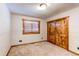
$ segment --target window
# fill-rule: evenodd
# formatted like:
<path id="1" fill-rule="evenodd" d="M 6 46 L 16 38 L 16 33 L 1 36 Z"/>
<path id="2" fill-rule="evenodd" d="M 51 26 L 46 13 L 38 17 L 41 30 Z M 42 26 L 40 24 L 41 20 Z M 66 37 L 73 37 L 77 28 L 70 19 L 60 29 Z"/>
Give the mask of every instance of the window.
<path id="1" fill-rule="evenodd" d="M 24 20 L 23 18 L 23 34 L 39 34 L 40 32 L 40 21 L 30 20 Z"/>

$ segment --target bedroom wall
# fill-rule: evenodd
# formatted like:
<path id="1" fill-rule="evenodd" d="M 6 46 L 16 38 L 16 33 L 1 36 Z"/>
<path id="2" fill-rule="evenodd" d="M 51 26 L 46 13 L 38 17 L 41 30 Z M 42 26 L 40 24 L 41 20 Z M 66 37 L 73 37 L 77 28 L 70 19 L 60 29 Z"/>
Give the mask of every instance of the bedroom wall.
<path id="1" fill-rule="evenodd" d="M 18 14 L 12 14 L 11 17 L 11 21 L 12 19 L 11 24 L 12 22 L 11 29 L 12 27 L 11 33 L 12 31 L 12 45 L 16 45 L 20 44 L 29 43 L 40 41 L 47 40 L 47 32 L 46 34 L 47 30 L 46 26 L 47 27 L 46 25 L 46 21 L 38 18 L 36 18 L 25 16 Z M 23 18 L 29 20 L 36 20 L 40 21 L 40 34 L 34 34 L 24 35 L 22 34 L 23 28 L 22 20 Z M 18 41 L 20 40 L 24 41 L 21 43 Z M 43 36 L 43 40 L 42 38 Z"/>
<path id="2" fill-rule="evenodd" d="M 69 50 L 73 51 L 77 53 L 79 53 L 79 50 L 76 48 L 79 47 L 79 7 L 76 8 L 65 12 L 64 12 L 57 15 L 51 17 L 46 20 L 49 21 L 50 21 L 54 19 L 61 18 L 67 16 L 69 16 Z"/>
<path id="3" fill-rule="evenodd" d="M 3 55 L 1 56 L 6 55 L 10 48 L 10 13 L 6 5 L 7 4 L 0 3 L 0 56 Z"/>

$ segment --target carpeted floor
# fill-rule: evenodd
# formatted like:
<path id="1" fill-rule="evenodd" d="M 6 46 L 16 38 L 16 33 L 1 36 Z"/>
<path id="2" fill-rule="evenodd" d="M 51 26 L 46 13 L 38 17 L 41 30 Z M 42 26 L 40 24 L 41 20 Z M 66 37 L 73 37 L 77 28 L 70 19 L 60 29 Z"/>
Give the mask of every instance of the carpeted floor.
<path id="1" fill-rule="evenodd" d="M 37 43 L 24 45 L 13 47 L 11 49 L 9 54 L 7 55 L 10 56 L 76 56 L 76 55 L 71 53 L 64 49 L 52 44 L 48 42 L 41 42 Z"/>

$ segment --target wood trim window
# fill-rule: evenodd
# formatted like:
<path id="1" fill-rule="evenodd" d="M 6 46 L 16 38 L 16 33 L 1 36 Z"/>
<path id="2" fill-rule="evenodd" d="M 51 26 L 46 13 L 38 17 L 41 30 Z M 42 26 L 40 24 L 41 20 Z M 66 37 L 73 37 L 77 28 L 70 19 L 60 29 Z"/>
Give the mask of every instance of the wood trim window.
<path id="1" fill-rule="evenodd" d="M 23 34 L 40 34 L 40 21 L 32 20 L 27 20 L 23 19 Z"/>

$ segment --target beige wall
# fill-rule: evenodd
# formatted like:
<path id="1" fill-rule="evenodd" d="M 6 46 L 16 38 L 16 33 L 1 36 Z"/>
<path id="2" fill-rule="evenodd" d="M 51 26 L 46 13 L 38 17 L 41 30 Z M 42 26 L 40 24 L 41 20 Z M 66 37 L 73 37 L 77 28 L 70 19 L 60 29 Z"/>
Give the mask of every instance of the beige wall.
<path id="1" fill-rule="evenodd" d="M 69 49 L 77 53 L 79 53 L 79 50 L 76 48 L 79 47 L 79 7 L 76 8 L 65 12 L 64 12 L 57 15 L 51 17 L 51 18 L 47 19 L 47 21 L 48 21 L 59 18 L 67 16 L 69 16 Z"/>
<path id="2" fill-rule="evenodd" d="M 8 9 L 5 4 L 1 4 L 0 2 L 0 55 L 6 55 L 10 47 L 10 14 Z"/>
<path id="3" fill-rule="evenodd" d="M 47 36 L 46 31 L 47 33 L 46 29 L 47 31 L 46 25 L 46 21 L 41 19 L 30 17 L 20 15 L 16 14 L 12 14 L 11 17 L 12 22 L 11 20 L 12 24 L 11 26 L 12 30 L 12 45 L 16 45 L 21 44 L 35 42 L 45 40 L 47 40 Z M 22 19 L 23 18 L 27 20 L 36 20 L 40 21 L 40 34 L 35 34 L 23 35 L 22 33 L 23 29 L 22 26 L 23 28 Z M 24 41 L 21 43 L 17 42 L 20 40 Z M 43 40 L 42 38 L 43 36 Z"/>

